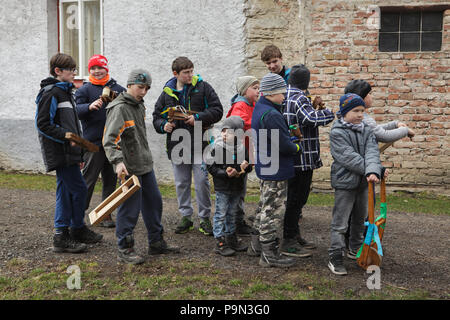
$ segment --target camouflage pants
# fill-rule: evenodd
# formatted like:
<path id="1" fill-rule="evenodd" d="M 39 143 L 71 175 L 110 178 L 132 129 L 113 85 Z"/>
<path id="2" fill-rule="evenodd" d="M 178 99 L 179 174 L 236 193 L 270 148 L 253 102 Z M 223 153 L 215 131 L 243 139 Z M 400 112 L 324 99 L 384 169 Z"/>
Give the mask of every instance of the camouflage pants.
<path id="1" fill-rule="evenodd" d="M 270 242 L 281 236 L 282 230 L 282 224 L 284 216 L 287 197 L 287 181 L 270 181 L 260 180 L 260 198 L 253 227 L 259 231 L 260 239 L 261 242 Z"/>

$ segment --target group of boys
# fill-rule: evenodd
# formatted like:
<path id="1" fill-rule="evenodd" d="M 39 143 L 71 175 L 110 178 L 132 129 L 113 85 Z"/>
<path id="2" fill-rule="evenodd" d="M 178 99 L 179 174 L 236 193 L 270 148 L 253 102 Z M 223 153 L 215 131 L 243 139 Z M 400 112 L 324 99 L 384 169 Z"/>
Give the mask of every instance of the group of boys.
<path id="1" fill-rule="evenodd" d="M 224 256 L 231 256 L 237 251 L 245 251 L 252 256 L 258 256 L 260 266 L 290 267 L 296 263 L 294 257 L 309 257 L 315 245 L 305 240 L 300 233 L 299 222 L 310 192 L 313 171 L 321 166 L 318 126 L 326 125 L 334 120 L 333 112 L 311 100 L 308 90 L 310 74 L 305 65 L 296 65 L 289 69 L 284 66 L 280 50 L 272 44 L 263 50 L 261 58 L 270 72 L 260 80 L 251 76 L 239 77 L 236 83 L 237 94 L 231 99 L 231 107 L 220 127 L 220 136 L 208 138 L 209 129 L 223 117 L 223 107 L 213 87 L 194 72 L 193 62 L 185 57 L 177 57 L 172 64 L 173 77 L 166 83 L 155 105 L 152 124 L 157 133 L 166 134 L 166 150 L 173 169 L 179 211 L 182 217 L 174 233 L 181 234 L 193 229 L 191 194 L 192 172 L 198 208 L 199 231 L 216 239 L 215 251 Z M 137 175 L 142 187 L 118 208 L 115 223 L 109 218 L 104 227 L 116 227 L 118 257 L 123 263 L 142 264 L 146 260 L 135 251 L 133 232 L 141 211 L 148 235 L 149 254 L 179 253 L 179 248 L 168 245 L 164 239 L 161 220 L 163 205 L 153 168 L 153 161 L 146 134 L 144 98 L 153 83 L 150 73 L 142 69 L 133 70 L 128 76 L 126 90 L 109 76 L 108 62 L 105 56 L 95 55 L 89 61 L 89 81 L 76 91 L 74 102 L 72 92 L 76 64 L 72 57 L 58 52 L 50 61 L 50 77 L 43 80 L 37 100 L 36 122 L 46 171 L 56 170 L 57 183 L 53 246 L 55 252 L 85 252 L 88 244 L 100 242 L 103 236 L 85 226 L 84 217 L 100 172 L 103 180 L 103 201 L 115 190 L 117 179 Z M 332 224 L 329 269 L 336 274 L 347 274 L 342 262 L 346 230 L 350 229 L 347 255 L 354 253 L 362 243 L 364 219 L 367 212 L 367 182 L 378 181 L 383 175 L 373 128 L 363 122 L 366 104 L 361 96 L 347 92 L 340 100 L 340 110 L 330 134 L 330 148 L 334 160 L 331 170 L 332 185 L 336 190 Z M 248 175 L 253 165 L 260 182 L 260 201 L 251 227 L 244 219 L 244 202 Z M 67 132 L 73 132 L 98 145 L 99 153 L 84 152 L 74 143 L 65 138 Z M 98 98 L 106 85 L 119 94 L 112 102 L 108 103 Z M 216 199 L 214 221 L 211 225 L 211 200 L 208 172 L 212 175 Z M 351 82 L 348 87 L 368 96 L 366 82 Z M 171 119 L 168 112 L 172 107 L 185 111 L 185 120 Z M 238 236 L 251 235 L 249 246 L 245 245 Z M 197 129 L 204 138 L 200 143 L 195 138 Z M 299 129 L 301 136 L 293 136 L 293 128 Z"/>

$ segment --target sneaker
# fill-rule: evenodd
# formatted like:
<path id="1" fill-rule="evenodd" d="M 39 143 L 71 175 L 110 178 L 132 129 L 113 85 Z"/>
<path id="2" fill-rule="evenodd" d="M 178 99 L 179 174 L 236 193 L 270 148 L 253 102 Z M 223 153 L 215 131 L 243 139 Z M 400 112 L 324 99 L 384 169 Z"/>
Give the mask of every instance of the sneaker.
<path id="1" fill-rule="evenodd" d="M 91 230 L 85 225 L 83 227 L 75 229 L 73 228 L 70 229 L 70 236 L 76 241 L 88 244 L 92 244 L 97 243 L 101 241 L 103 237 L 104 236 Z"/>
<path id="2" fill-rule="evenodd" d="M 214 235 L 213 234 L 213 228 L 209 219 L 201 219 L 201 221 L 199 227 L 199 231 L 208 236 Z"/>
<path id="3" fill-rule="evenodd" d="M 133 247 L 130 248 L 118 249 L 118 259 L 123 262 L 136 265 L 145 262 L 145 259 L 137 254 L 134 249 Z"/>
<path id="4" fill-rule="evenodd" d="M 87 249 L 87 245 L 83 243 L 79 242 L 75 240 L 70 236 L 69 231 L 68 229 L 64 229 L 62 233 L 56 234 L 54 235 L 53 240 L 53 252 L 58 253 L 68 252 L 69 253 L 78 253 L 85 252 Z"/>
<path id="5" fill-rule="evenodd" d="M 337 275 L 347 275 L 347 271 L 343 263 L 342 254 L 341 252 L 337 252 L 339 253 L 332 254 L 330 257 L 329 264 L 328 262 L 328 267 L 331 271 L 333 273 Z"/>
<path id="6" fill-rule="evenodd" d="M 224 237 L 220 237 L 216 239 L 217 241 L 216 247 L 214 251 L 219 254 L 223 256 L 230 256 L 235 254 L 235 250 L 234 250 L 228 246 L 228 245 L 226 242 Z"/>
<path id="7" fill-rule="evenodd" d="M 347 257 L 351 259 L 356 260 L 357 258 L 356 256 L 357 254 L 358 253 L 350 249 L 348 249 L 347 253 Z"/>
<path id="8" fill-rule="evenodd" d="M 307 241 L 299 235 L 296 239 L 297 241 L 304 249 L 313 250 L 317 248 L 315 244 L 312 243 Z"/>
<path id="9" fill-rule="evenodd" d="M 151 255 L 163 254 L 178 253 L 181 251 L 178 247 L 174 247 L 168 246 L 168 245 L 165 240 L 161 237 L 161 240 L 151 243 L 149 246 L 148 254 Z"/>
<path id="10" fill-rule="evenodd" d="M 187 232 L 193 229 L 193 223 L 188 217 L 184 216 L 176 228 L 175 233 L 178 234 L 182 234 Z"/>
<path id="11" fill-rule="evenodd" d="M 283 239 L 282 245 L 281 248 L 281 254 L 286 255 L 284 256 L 303 257 L 309 257 L 313 254 L 311 252 L 303 248 L 296 240 L 297 239 Z"/>
<path id="12" fill-rule="evenodd" d="M 247 224 L 245 220 L 242 220 L 242 222 L 236 223 L 236 234 L 240 236 L 250 236 L 254 231 L 254 229 L 252 227 Z"/>

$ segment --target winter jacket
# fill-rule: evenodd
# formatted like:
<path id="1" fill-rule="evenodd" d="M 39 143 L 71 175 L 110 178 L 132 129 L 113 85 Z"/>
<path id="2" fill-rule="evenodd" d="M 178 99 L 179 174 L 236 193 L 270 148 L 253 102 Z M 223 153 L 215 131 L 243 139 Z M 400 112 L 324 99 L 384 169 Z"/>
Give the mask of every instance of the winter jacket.
<path id="1" fill-rule="evenodd" d="M 376 121 L 365 112 L 363 122 L 372 129 L 376 138 L 378 142 L 385 142 L 383 143 L 393 142 L 408 136 L 408 127 L 402 127 L 398 128 L 398 121 L 392 121 L 388 123 L 380 125 L 377 125 Z"/>
<path id="2" fill-rule="evenodd" d="M 284 115 L 287 121 L 288 125 L 298 125 L 303 137 L 301 144 L 303 152 L 296 157 L 295 158 L 295 168 L 302 171 L 313 170 L 322 167 L 323 164 L 320 155 L 319 126 L 324 126 L 333 121 L 334 119 L 334 115 L 332 111 L 328 109 L 319 110 L 315 110 L 312 105 L 310 98 L 307 97 L 304 91 L 289 85 L 287 91 L 286 98 L 283 104 L 284 108 Z"/>
<path id="3" fill-rule="evenodd" d="M 186 143 L 178 140 L 171 141 L 172 134 L 176 132 L 178 128 L 187 129 L 191 135 L 191 142 L 190 146 L 192 159 L 194 154 L 194 144 L 199 142 L 194 140 L 194 127 L 186 124 L 180 120 L 173 121 L 177 125 L 171 133 L 164 132 L 164 127 L 168 120 L 168 114 L 163 112 L 170 107 L 174 107 L 181 104 L 186 110 L 199 111 L 195 116 L 195 121 L 202 120 L 202 137 L 207 128 L 221 120 L 223 113 L 223 107 L 214 89 L 198 75 L 193 77 L 191 84 L 185 86 L 182 91 L 176 90 L 177 79 L 174 77 L 167 82 L 155 105 L 153 116 L 153 124 L 156 131 L 161 134 L 167 134 L 166 145 L 166 149 L 169 159 L 171 159 L 171 152 L 174 146 L 180 143 Z M 208 145 L 208 141 L 202 141 L 202 150 Z"/>
<path id="4" fill-rule="evenodd" d="M 290 75 L 291 68 L 288 68 L 285 66 L 284 65 L 280 73 L 278 73 L 285 81 L 285 82 L 288 86 L 288 82 Z"/>
<path id="5" fill-rule="evenodd" d="M 251 128 L 251 121 L 254 108 L 254 104 L 250 106 L 250 104 L 246 98 L 237 94 L 231 99 L 231 107 L 228 112 L 226 117 L 234 116 L 238 116 L 242 118 L 244 121 L 244 131 L 246 131 Z"/>
<path id="6" fill-rule="evenodd" d="M 380 157 L 378 145 L 372 130 L 367 126 L 364 127 L 362 132 L 355 131 L 345 126 L 340 119 L 334 122 L 330 135 L 330 148 L 332 156 L 334 160 L 331 166 L 331 184 L 333 188 L 340 189 L 355 189 L 362 183 L 367 185 L 366 177 L 373 173 L 380 179 L 382 172 L 382 166 L 380 161 Z"/>
<path id="7" fill-rule="evenodd" d="M 89 111 L 89 105 L 101 96 L 104 86 L 96 85 L 86 81 L 75 93 L 76 109 L 82 125 L 83 133 L 83 137 L 88 140 L 101 147 L 105 122 L 106 120 L 106 108 L 109 103 L 104 103 L 100 109 L 96 111 Z M 113 92 L 114 90 L 117 94 L 127 90 L 121 86 L 112 78 L 105 86 L 109 86 Z"/>
<path id="8" fill-rule="evenodd" d="M 255 146 L 256 154 L 255 172 L 258 177 L 263 180 L 280 181 L 291 179 L 295 174 L 294 169 L 294 157 L 302 148 L 291 141 L 288 126 L 281 112 L 281 107 L 274 104 L 264 97 L 261 97 L 256 104 L 252 117 L 251 124 L 253 130 L 253 145 Z M 277 155 L 272 155 L 272 145 L 278 147 L 279 154 Z M 273 130 L 277 130 L 279 135 L 277 140 L 272 139 Z M 267 140 L 264 138 L 263 133 L 260 129 L 267 129 Z"/>
<path id="9" fill-rule="evenodd" d="M 71 146 L 69 141 L 65 139 L 65 133 L 71 132 L 81 136 L 81 129 L 75 108 L 75 103 L 72 96 L 73 84 L 66 82 L 62 82 L 52 77 L 48 77 L 40 82 L 41 90 L 36 99 L 37 108 L 35 119 L 35 124 L 38 132 L 44 164 L 47 172 L 54 170 L 59 167 L 69 166 L 82 163 L 82 152 L 81 148 Z"/>
<path id="10" fill-rule="evenodd" d="M 235 168 L 239 173 L 241 170 L 240 165 L 244 159 L 249 162 L 249 157 L 247 149 L 240 143 L 239 145 L 236 139 L 234 144 L 230 146 L 225 144 L 221 137 L 213 141 L 214 146 L 210 146 L 212 150 L 206 161 L 208 172 L 213 176 L 214 188 L 215 192 L 229 193 L 234 192 L 239 192 L 243 190 L 245 186 L 245 178 L 246 174 L 252 171 L 252 166 L 250 165 L 246 168 L 245 173 L 237 177 L 229 178 L 225 170 L 229 167 Z M 216 156 L 221 158 L 219 159 L 215 159 Z M 243 159 L 239 159 L 240 156 Z"/>
<path id="11" fill-rule="evenodd" d="M 138 101 L 126 92 L 121 92 L 118 97 L 107 106 L 106 111 L 106 116 L 105 131 L 103 141 L 103 146 L 108 159 L 114 166 L 123 161 L 129 174 L 142 175 L 152 171 L 153 167 L 152 155 L 149 147 L 146 133 L 144 101 Z"/>

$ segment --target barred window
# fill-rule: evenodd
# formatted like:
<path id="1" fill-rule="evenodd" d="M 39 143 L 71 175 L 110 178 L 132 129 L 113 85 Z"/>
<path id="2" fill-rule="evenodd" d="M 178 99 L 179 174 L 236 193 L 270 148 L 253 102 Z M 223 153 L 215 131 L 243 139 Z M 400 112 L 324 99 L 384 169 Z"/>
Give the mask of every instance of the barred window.
<path id="1" fill-rule="evenodd" d="M 379 36 L 379 51 L 383 52 L 440 51 L 442 43 L 443 15 L 443 11 L 427 11 L 383 12 L 382 10 L 381 14 Z"/>

